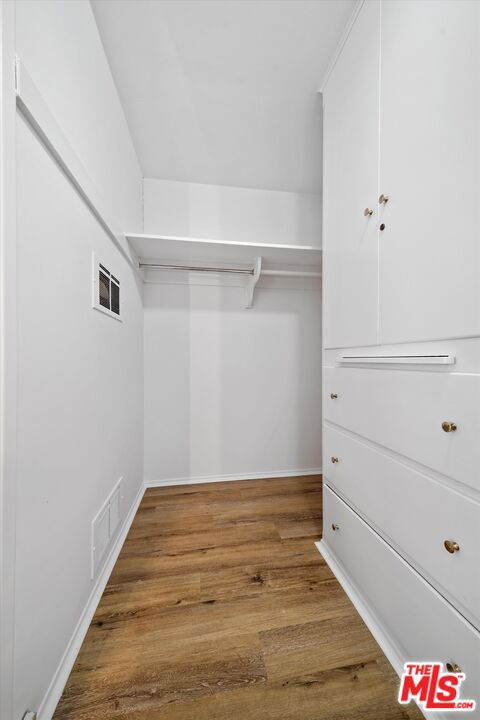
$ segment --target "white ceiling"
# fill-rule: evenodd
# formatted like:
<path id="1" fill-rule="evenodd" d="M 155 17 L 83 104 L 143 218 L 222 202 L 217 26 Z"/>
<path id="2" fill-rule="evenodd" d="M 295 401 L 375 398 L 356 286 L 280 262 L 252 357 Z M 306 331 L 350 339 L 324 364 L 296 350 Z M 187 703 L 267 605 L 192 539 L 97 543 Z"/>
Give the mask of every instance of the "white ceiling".
<path id="1" fill-rule="evenodd" d="M 145 177 L 298 192 L 318 192 L 321 188 L 321 101 L 317 90 L 354 6 L 354 0 L 91 0 L 95 15 Z"/>

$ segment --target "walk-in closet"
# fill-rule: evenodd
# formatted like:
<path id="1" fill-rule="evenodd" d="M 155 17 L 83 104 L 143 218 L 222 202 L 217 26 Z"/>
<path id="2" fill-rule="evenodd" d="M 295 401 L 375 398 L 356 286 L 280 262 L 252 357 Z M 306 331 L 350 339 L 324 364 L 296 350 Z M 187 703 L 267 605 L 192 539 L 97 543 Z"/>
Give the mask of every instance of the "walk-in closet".
<path id="1" fill-rule="evenodd" d="M 0 0 L 0 720 L 454 720 L 480 718 L 480 202 L 480 0 Z"/>

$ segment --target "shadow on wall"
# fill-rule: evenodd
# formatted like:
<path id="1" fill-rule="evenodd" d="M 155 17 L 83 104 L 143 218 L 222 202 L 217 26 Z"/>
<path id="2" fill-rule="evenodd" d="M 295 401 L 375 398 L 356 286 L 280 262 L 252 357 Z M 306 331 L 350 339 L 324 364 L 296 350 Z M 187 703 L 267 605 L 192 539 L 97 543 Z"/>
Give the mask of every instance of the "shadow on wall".
<path id="1" fill-rule="evenodd" d="M 321 463 L 321 299 L 319 290 L 257 289 L 253 309 L 243 309 L 244 287 L 150 283 L 145 286 L 145 472 L 147 481 L 195 477 L 206 478 L 248 474 L 273 473 L 318 468 Z"/>

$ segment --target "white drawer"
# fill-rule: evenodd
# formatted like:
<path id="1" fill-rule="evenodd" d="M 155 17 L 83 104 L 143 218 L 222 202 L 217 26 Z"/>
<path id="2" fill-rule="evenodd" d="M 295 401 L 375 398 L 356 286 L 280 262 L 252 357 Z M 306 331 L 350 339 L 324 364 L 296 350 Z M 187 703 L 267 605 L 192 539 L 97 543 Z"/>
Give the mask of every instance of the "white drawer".
<path id="1" fill-rule="evenodd" d="M 340 431 L 326 425 L 324 429 L 324 476 L 331 485 L 410 562 L 414 564 L 436 587 L 478 627 L 480 627 L 480 575 L 478 571 L 480 556 L 480 504 L 439 483 L 358 440 L 352 438 Z M 455 540 L 461 548 L 458 552 L 449 553 L 444 546 L 445 540 Z M 331 463 L 332 456 L 339 462 Z"/>
<path id="2" fill-rule="evenodd" d="M 480 701 L 480 634 L 386 543 L 345 503 L 329 487 L 324 485 L 324 534 L 321 546 L 326 546 L 327 554 L 332 556 L 374 616 L 379 628 L 388 638 L 395 653 L 401 660 L 455 662 L 467 676 L 462 686 L 462 697 Z M 332 530 L 332 523 L 338 525 L 338 530 Z M 465 713 L 472 718 L 479 715 Z"/>
<path id="3" fill-rule="evenodd" d="M 325 368 L 325 390 L 324 413 L 326 419 L 470 486 L 480 490 L 480 376 L 446 373 L 350 368 Z M 443 421 L 454 422 L 458 428 L 453 432 L 444 432 L 441 425 Z M 331 395 L 338 396 L 332 400 Z"/>

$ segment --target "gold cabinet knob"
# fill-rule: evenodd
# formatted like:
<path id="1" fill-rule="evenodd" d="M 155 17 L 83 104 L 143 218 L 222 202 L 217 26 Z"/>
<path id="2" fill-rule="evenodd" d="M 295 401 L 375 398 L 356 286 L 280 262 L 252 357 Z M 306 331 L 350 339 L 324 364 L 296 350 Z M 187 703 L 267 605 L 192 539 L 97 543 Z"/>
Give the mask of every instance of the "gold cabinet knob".
<path id="1" fill-rule="evenodd" d="M 331 399 L 334 400 L 338 398 L 338 394 L 336 393 L 331 393 L 330 396 Z"/>
<path id="2" fill-rule="evenodd" d="M 369 216 L 373 215 L 373 210 L 370 208 L 366 207 L 363 212 L 363 214 L 365 217 L 369 217 Z"/>
<path id="3" fill-rule="evenodd" d="M 332 523 L 331 527 L 333 531 L 339 530 L 339 525 L 335 523 Z"/>
<path id="4" fill-rule="evenodd" d="M 443 431 L 447 433 L 456 431 L 457 429 L 457 425 L 453 422 L 445 421 L 443 422 L 442 423 L 442 427 Z"/>
<path id="5" fill-rule="evenodd" d="M 339 462 L 339 458 L 334 456 L 331 457 L 331 461 L 334 465 L 335 464 Z"/>
<path id="6" fill-rule="evenodd" d="M 451 673 L 457 674 L 462 672 L 460 667 L 455 662 L 451 661 L 445 663 L 446 669 Z"/>
<path id="7" fill-rule="evenodd" d="M 389 196 L 382 194 L 379 197 L 378 202 L 381 204 L 386 204 L 389 200 Z"/>
<path id="8" fill-rule="evenodd" d="M 452 554 L 457 552 L 461 549 L 459 545 L 456 541 L 452 540 L 445 540 L 444 542 L 444 546 L 447 551 Z"/>

